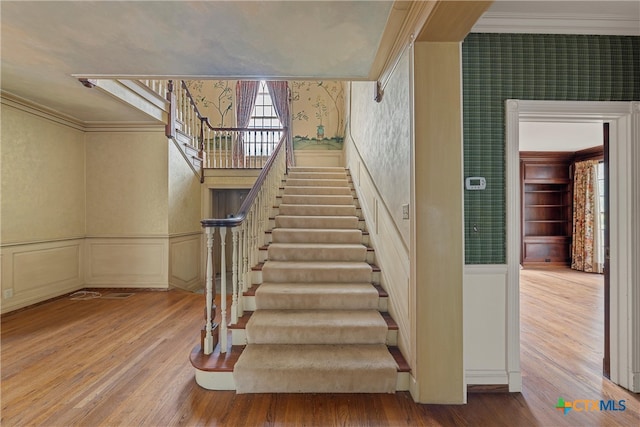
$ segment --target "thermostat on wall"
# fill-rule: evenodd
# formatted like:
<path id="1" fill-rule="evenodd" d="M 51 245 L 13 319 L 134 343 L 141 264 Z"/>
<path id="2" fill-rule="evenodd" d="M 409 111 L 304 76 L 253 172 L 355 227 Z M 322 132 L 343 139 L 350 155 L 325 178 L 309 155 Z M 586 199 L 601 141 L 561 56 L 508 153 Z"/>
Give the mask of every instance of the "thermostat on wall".
<path id="1" fill-rule="evenodd" d="M 486 179 L 483 177 L 467 177 L 465 180 L 465 188 L 468 190 L 482 190 L 486 189 Z"/>

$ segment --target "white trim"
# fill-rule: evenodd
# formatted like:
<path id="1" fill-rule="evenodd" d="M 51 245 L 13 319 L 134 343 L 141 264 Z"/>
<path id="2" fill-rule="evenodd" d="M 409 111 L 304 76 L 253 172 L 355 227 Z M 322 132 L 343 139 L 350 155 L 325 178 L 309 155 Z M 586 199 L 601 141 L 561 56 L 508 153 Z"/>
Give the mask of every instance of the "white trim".
<path id="1" fill-rule="evenodd" d="M 466 385 L 486 385 L 509 384 L 509 376 L 502 370 L 472 370 L 468 369 L 465 373 Z"/>
<path id="2" fill-rule="evenodd" d="M 610 123 L 610 211 L 611 265 L 610 324 L 611 381 L 635 392 L 639 392 L 640 352 L 640 270 L 637 260 L 640 255 L 640 147 L 640 102 L 575 102 L 506 100 L 506 158 L 508 291 L 507 309 L 508 313 L 507 335 L 508 371 L 513 372 L 511 363 L 519 363 L 519 262 L 520 249 L 519 156 L 519 120 L 541 119 L 546 116 L 570 122 L 589 120 L 598 120 Z"/>
<path id="3" fill-rule="evenodd" d="M 578 34 L 601 35 L 621 35 L 636 36 L 640 35 L 640 23 L 637 17 L 630 16 L 581 14 L 564 15 L 539 13 L 538 14 L 526 13 L 488 12 L 472 27 L 471 32 L 482 33 L 519 33 L 542 34 Z"/>

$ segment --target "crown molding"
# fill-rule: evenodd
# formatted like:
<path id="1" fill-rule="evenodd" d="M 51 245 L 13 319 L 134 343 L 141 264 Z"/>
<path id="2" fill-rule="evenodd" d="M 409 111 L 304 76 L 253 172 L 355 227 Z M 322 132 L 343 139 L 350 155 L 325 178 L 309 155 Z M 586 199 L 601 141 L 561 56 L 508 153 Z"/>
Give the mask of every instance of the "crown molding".
<path id="1" fill-rule="evenodd" d="M 382 88 L 385 86 L 405 50 L 412 42 L 427 21 L 437 2 L 432 0 L 430 1 L 397 1 L 394 5 L 394 10 L 397 4 L 397 15 L 393 26 L 388 25 L 383 36 L 374 65 L 370 73 L 370 80 L 377 80 Z M 393 38 L 388 35 L 391 33 L 396 34 Z"/>
<path id="2" fill-rule="evenodd" d="M 81 121 L 58 111 L 47 107 L 5 91 L 0 92 L 0 103 L 47 120 L 85 132 L 152 132 L 159 131 L 164 132 L 165 125 L 162 123 L 157 124 L 146 122 L 119 122 L 97 121 Z"/>
<path id="3" fill-rule="evenodd" d="M 486 12 L 470 31 L 477 33 L 521 33 L 544 34 L 569 34 L 602 35 L 640 36 L 640 18 L 616 15 L 570 14 L 553 14 L 509 13 Z"/>
<path id="4" fill-rule="evenodd" d="M 74 129 L 84 131 L 85 129 L 83 122 L 61 112 L 39 104 L 16 95 L 6 91 L 1 91 L 0 96 L 0 102 L 5 105 L 11 106 L 20 110 Z"/>

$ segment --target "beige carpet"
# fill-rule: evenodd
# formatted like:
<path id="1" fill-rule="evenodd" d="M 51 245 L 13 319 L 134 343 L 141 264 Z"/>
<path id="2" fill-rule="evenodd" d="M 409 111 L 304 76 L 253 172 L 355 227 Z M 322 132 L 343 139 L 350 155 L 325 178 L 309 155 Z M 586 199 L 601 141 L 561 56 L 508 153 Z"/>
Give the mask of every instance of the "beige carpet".
<path id="1" fill-rule="evenodd" d="M 233 372 L 237 393 L 286 392 L 366 393 L 395 392 L 398 366 L 386 348 L 387 324 L 378 311 L 378 292 L 372 284 L 372 268 L 367 262 L 367 249 L 362 243 L 361 223 L 346 172 L 343 168 L 292 168 L 288 176 L 279 206 L 265 264 L 262 269 L 262 282 L 255 292 L 256 308 L 246 326 L 247 345 L 236 364 Z"/>

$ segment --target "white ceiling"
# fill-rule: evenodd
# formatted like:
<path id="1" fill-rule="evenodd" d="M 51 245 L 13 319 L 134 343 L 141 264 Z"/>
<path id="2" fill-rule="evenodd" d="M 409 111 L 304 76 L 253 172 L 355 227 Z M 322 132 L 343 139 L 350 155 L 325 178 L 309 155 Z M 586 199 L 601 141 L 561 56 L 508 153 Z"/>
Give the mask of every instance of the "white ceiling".
<path id="1" fill-rule="evenodd" d="M 521 121 L 519 124 L 519 151 L 557 151 L 574 152 L 589 148 L 599 146 L 603 144 L 603 126 L 602 122 L 584 123 L 542 122 L 531 122 Z"/>
<path id="2" fill-rule="evenodd" d="M 126 1 L 1 1 L 0 2 L 1 91 L 26 99 L 84 123 L 142 121 L 150 119 L 135 109 L 123 107 L 118 101 L 98 91 L 84 88 L 76 77 L 121 76 L 167 76 L 191 78 L 241 78 L 332 79 L 363 80 L 369 77 L 383 33 L 394 5 L 393 1 Z M 511 17 L 520 17 L 550 9 L 549 14 L 564 15 L 572 10 L 594 10 L 593 17 L 597 13 L 636 19 L 640 30 L 639 1 L 614 2 L 509 2 L 497 1 L 478 23 L 480 28 L 487 19 L 509 24 Z M 406 2 L 397 8 L 406 8 Z"/>

